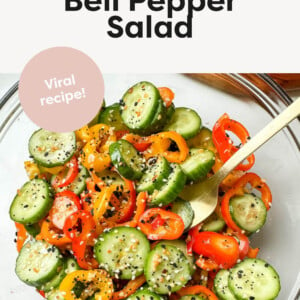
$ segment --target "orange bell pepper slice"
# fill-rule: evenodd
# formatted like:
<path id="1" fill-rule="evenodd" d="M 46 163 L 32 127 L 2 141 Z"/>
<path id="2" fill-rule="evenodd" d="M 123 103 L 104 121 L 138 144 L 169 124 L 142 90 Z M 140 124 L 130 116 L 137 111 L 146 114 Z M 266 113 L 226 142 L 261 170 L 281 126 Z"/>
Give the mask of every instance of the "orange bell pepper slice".
<path id="1" fill-rule="evenodd" d="M 143 285 L 146 281 L 145 276 L 143 275 L 141 275 L 136 278 L 137 279 L 131 280 L 129 281 L 125 287 L 121 290 L 113 293 L 112 298 L 112 300 L 117 300 L 124 299 L 128 297 L 137 291 L 137 289 Z"/>
<path id="2" fill-rule="evenodd" d="M 195 286 L 184 287 L 178 291 L 177 290 L 177 294 L 178 294 L 182 297 L 186 295 L 194 295 L 201 294 L 201 293 L 207 296 L 208 300 L 218 300 L 217 296 L 210 290 L 204 286 L 200 285 L 193 285 Z"/>
<path id="3" fill-rule="evenodd" d="M 158 89 L 162 100 L 163 100 L 167 108 L 171 105 L 173 100 L 174 100 L 175 95 L 173 91 L 170 88 L 166 87 L 159 87 Z"/>
<path id="4" fill-rule="evenodd" d="M 77 300 L 84 299 L 94 294 L 96 300 L 111 300 L 113 293 L 113 284 L 112 280 L 109 276 L 106 271 L 98 269 L 93 270 L 80 270 L 72 272 L 66 275 L 66 276 L 61 283 L 58 289 L 63 293 L 66 300 Z M 73 290 L 77 281 L 82 283 L 87 287 L 82 292 L 79 298 L 77 298 Z"/>
<path id="5" fill-rule="evenodd" d="M 24 244 L 26 239 L 27 239 L 27 232 L 23 224 L 22 224 L 15 222 L 15 226 L 17 231 L 17 236 L 16 241 L 17 251 L 20 252 Z"/>

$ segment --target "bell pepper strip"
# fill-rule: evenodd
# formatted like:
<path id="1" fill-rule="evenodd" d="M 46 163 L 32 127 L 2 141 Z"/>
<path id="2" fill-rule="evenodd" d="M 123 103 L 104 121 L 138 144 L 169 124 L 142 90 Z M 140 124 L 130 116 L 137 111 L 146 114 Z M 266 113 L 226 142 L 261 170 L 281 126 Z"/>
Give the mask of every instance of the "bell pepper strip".
<path id="1" fill-rule="evenodd" d="M 91 139 L 90 134 L 89 127 L 86 125 L 81 128 L 75 131 L 76 139 L 78 141 L 82 141 L 80 142 L 86 143 Z"/>
<path id="2" fill-rule="evenodd" d="M 193 227 L 189 230 L 188 235 L 186 241 L 187 247 L 187 251 L 188 255 L 192 256 L 193 254 L 193 250 L 192 250 L 194 242 L 195 242 L 196 238 L 197 235 L 199 234 L 202 227 L 202 223 L 199 224 Z"/>
<path id="3" fill-rule="evenodd" d="M 86 240 L 90 240 L 94 238 L 95 236 L 96 225 L 94 221 L 93 216 L 89 213 L 83 210 L 78 210 L 66 218 L 63 229 L 64 233 L 67 237 L 73 241 L 76 240 L 82 241 Z"/>
<path id="4" fill-rule="evenodd" d="M 129 130 L 117 130 L 119 131 L 115 131 L 115 133 L 117 140 L 122 139 L 120 138 L 124 138 L 122 137 L 129 133 Z"/>
<path id="5" fill-rule="evenodd" d="M 148 196 L 146 192 L 140 192 L 137 197 L 136 204 L 136 208 L 135 213 L 132 219 L 132 220 L 125 222 L 126 223 L 117 224 L 117 226 L 122 226 L 137 227 L 139 219 L 140 219 L 146 208 L 146 205 Z"/>
<path id="6" fill-rule="evenodd" d="M 218 120 L 215 124 L 213 128 L 212 133 L 213 142 L 216 147 L 222 161 L 225 162 L 237 151 L 239 150 L 239 146 L 235 146 L 231 138 L 227 135 L 226 131 L 230 131 L 236 135 L 240 140 L 243 145 L 247 142 L 250 138 L 249 132 L 247 130 L 242 124 L 235 120 L 229 118 L 228 114 L 224 113 Z M 254 164 L 255 160 L 254 153 L 247 158 L 248 163 L 244 164 L 244 163 L 239 164 L 236 168 L 237 170 L 248 171 Z"/>
<path id="7" fill-rule="evenodd" d="M 54 179 L 52 182 L 52 186 L 55 188 L 59 188 L 64 187 L 72 183 L 75 179 L 79 172 L 77 159 L 74 155 L 69 162 L 67 162 L 64 168 L 59 174 L 55 175 Z"/>
<path id="8" fill-rule="evenodd" d="M 193 247 L 193 251 L 200 255 L 210 259 L 218 264 L 220 268 L 228 269 L 235 265 L 239 257 L 239 245 L 237 241 L 234 237 L 227 235 L 214 232 L 205 231 L 199 233 L 196 237 Z"/>
<path id="9" fill-rule="evenodd" d="M 222 199 L 221 208 L 222 215 L 228 227 L 232 229 L 237 232 L 241 232 L 243 229 L 239 228 L 233 220 L 231 216 L 230 210 L 229 206 L 230 200 L 233 196 L 239 195 L 243 195 L 247 184 L 251 185 L 252 189 L 256 189 L 261 192 L 261 198 L 265 205 L 268 211 L 270 209 L 272 201 L 272 195 L 270 189 L 266 183 L 259 176 L 254 173 L 247 173 L 240 177 L 232 187 L 232 188 L 227 191 Z"/>
<path id="10" fill-rule="evenodd" d="M 252 248 L 250 246 L 247 254 L 247 257 L 252 258 L 256 258 L 259 252 L 259 248 Z"/>
<path id="11" fill-rule="evenodd" d="M 239 247 L 239 258 L 242 260 L 246 257 L 250 249 L 249 240 L 247 236 L 239 232 L 234 232 L 233 235 L 234 236 L 238 239 Z"/>
<path id="12" fill-rule="evenodd" d="M 38 290 L 37 288 L 37 292 L 44 298 L 46 298 L 45 292 L 41 290 Z"/>
<path id="13" fill-rule="evenodd" d="M 179 290 L 180 291 L 175 292 L 181 296 L 179 297 L 182 297 L 186 295 L 191 295 L 204 294 L 206 297 L 207 295 L 208 300 L 218 300 L 217 296 L 209 289 L 204 286 L 200 285 L 195 285 L 194 286 L 184 287 Z"/>
<path id="14" fill-rule="evenodd" d="M 175 96 L 173 91 L 170 88 L 166 87 L 159 87 L 158 89 L 162 100 L 167 108 L 171 105 L 173 101 Z"/>
<path id="15" fill-rule="evenodd" d="M 74 271 L 66 275 L 66 276 L 62 281 L 58 289 L 64 294 L 64 299 L 69 300 L 76 300 L 85 299 L 94 295 L 95 300 L 111 300 L 113 293 L 113 284 L 112 280 L 109 276 L 106 271 L 99 269 L 93 270 L 80 270 Z M 79 297 L 76 296 L 74 292 L 74 288 L 79 281 L 85 287 Z"/>
<path id="16" fill-rule="evenodd" d="M 151 143 L 148 138 L 149 137 L 142 137 L 136 134 L 129 133 L 125 135 L 121 138 L 126 140 L 129 142 L 134 146 L 137 151 L 142 152 L 146 151 L 149 147 L 150 147 Z"/>
<path id="17" fill-rule="evenodd" d="M 143 233 L 151 240 L 155 240 L 164 239 L 171 240 L 179 238 L 183 234 L 184 228 L 184 224 L 182 218 L 176 214 L 172 212 L 159 208 L 152 208 L 145 211 L 140 218 L 138 222 L 138 225 Z M 161 226 L 155 226 L 155 222 L 157 218 L 164 220 L 163 224 L 160 219 Z"/>
<path id="18" fill-rule="evenodd" d="M 35 178 L 40 176 L 40 170 L 37 164 L 31 161 L 25 161 L 24 163 L 24 167 L 27 175 L 30 180 Z"/>
<path id="19" fill-rule="evenodd" d="M 53 227 L 50 225 L 52 225 L 49 219 L 46 219 L 42 221 L 41 228 L 41 233 L 36 236 L 36 240 L 44 240 L 53 245 L 60 247 L 60 246 L 64 246 L 71 243 L 71 239 L 64 234 L 63 232 L 59 233 L 57 233 L 54 229 L 50 228 Z"/>
<path id="20" fill-rule="evenodd" d="M 209 271 L 218 270 L 219 268 L 219 267 L 218 263 L 217 263 L 211 259 L 202 257 L 199 257 L 196 261 L 196 265 L 200 268 L 204 270 Z"/>
<path id="21" fill-rule="evenodd" d="M 26 239 L 27 239 L 27 232 L 23 224 L 22 224 L 15 222 L 16 232 L 17 233 L 16 238 L 16 243 L 17 251 L 20 252 L 24 244 Z"/>
<path id="22" fill-rule="evenodd" d="M 169 162 L 180 163 L 184 161 L 187 157 L 189 153 L 189 149 L 185 140 L 181 135 L 173 131 L 165 132 L 158 133 L 149 137 L 149 141 L 153 142 L 148 150 L 144 155 L 147 159 L 158 154 L 163 155 Z M 177 145 L 179 151 L 175 151 L 175 152 L 166 150 L 170 147 L 170 141 L 174 141 Z M 165 142 L 168 141 L 169 139 L 169 142 Z"/>
<path id="23" fill-rule="evenodd" d="M 112 300 L 119 300 L 124 299 L 135 293 L 146 281 L 145 277 L 144 275 L 140 275 L 134 279 L 129 281 L 125 287 L 122 290 L 114 292 L 112 296 Z"/>
<path id="24" fill-rule="evenodd" d="M 67 217 L 73 213 L 78 210 L 81 210 L 81 205 L 79 197 L 74 193 L 72 191 L 66 190 L 56 194 L 55 197 L 53 204 L 49 212 L 49 217 L 53 225 L 59 229 L 63 230 L 64 224 Z"/>
<path id="25" fill-rule="evenodd" d="M 92 247 L 88 244 L 88 240 L 74 239 L 72 242 L 72 250 L 75 257 L 80 268 L 87 270 L 91 269 L 95 269 L 99 267 L 99 263 L 97 261 L 93 256 L 93 251 Z"/>

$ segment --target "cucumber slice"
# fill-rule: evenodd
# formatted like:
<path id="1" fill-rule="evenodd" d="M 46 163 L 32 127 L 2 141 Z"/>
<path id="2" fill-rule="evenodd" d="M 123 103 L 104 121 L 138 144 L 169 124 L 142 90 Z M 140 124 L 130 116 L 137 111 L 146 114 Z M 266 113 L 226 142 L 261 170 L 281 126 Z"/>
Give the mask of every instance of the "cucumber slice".
<path id="1" fill-rule="evenodd" d="M 46 293 L 46 299 L 49 300 L 65 300 L 64 295 L 64 293 L 57 289 L 53 290 L 48 293 Z"/>
<path id="2" fill-rule="evenodd" d="M 186 295 L 182 297 L 178 300 L 206 300 L 208 299 L 205 295 L 201 296 L 203 295 Z"/>
<path id="3" fill-rule="evenodd" d="M 72 272 L 75 271 L 80 270 L 80 268 L 77 262 L 74 258 L 69 257 L 68 259 L 67 257 L 66 263 L 66 267 L 65 271 L 67 274 Z"/>
<path id="4" fill-rule="evenodd" d="M 35 224 L 28 224 L 24 226 L 28 234 L 29 234 L 34 237 L 40 233 L 41 229 L 41 228 L 38 223 L 33 223 Z"/>
<path id="5" fill-rule="evenodd" d="M 175 131 L 180 134 L 183 138 L 188 139 L 193 137 L 200 131 L 202 122 L 201 123 L 201 119 L 197 113 L 193 110 L 189 108 L 181 107 L 180 108 L 176 108 L 174 113 L 171 119 L 167 125 L 166 124 L 165 130 L 170 131 Z"/>
<path id="6" fill-rule="evenodd" d="M 181 217 L 184 223 L 185 227 L 184 231 L 188 230 L 191 225 L 194 218 L 194 212 L 189 202 L 184 200 L 180 198 L 176 198 L 176 199 L 172 204 L 172 206 L 171 211 L 175 213 Z"/>
<path id="7" fill-rule="evenodd" d="M 164 181 L 168 176 L 170 172 L 170 169 L 168 161 L 163 157 L 161 156 L 157 156 L 159 157 L 153 157 L 148 160 L 147 164 L 147 168 L 144 174 L 140 180 L 137 186 L 137 190 L 138 192 L 143 191 L 147 191 L 151 194 L 155 189 L 159 189 L 164 183 Z"/>
<path id="8" fill-rule="evenodd" d="M 16 267 L 15 271 L 20 280 L 29 285 L 36 286 L 40 286 L 45 283 L 51 280 L 55 276 L 62 266 L 62 262 L 61 255 L 58 249 L 54 246 L 46 242 L 42 241 L 30 241 L 25 244 L 21 250 L 18 256 L 16 263 Z"/>
<path id="9" fill-rule="evenodd" d="M 91 127 L 97 124 L 98 122 L 99 117 L 100 115 L 104 110 L 106 106 L 105 100 L 103 99 L 102 105 L 101 107 L 95 116 L 88 124 L 89 127 Z"/>
<path id="10" fill-rule="evenodd" d="M 139 290 L 132 295 L 127 298 L 127 300 L 158 300 L 162 300 L 164 299 L 160 296 L 152 292 L 147 289 L 141 289 L 143 290 Z"/>
<path id="11" fill-rule="evenodd" d="M 171 170 L 170 174 L 166 180 L 164 181 L 166 182 L 160 189 L 156 190 L 154 190 L 153 194 L 149 196 L 149 200 L 148 205 L 151 206 L 161 206 L 166 205 L 170 203 L 175 200 L 178 195 L 182 190 L 184 187 L 186 180 L 186 176 L 183 172 L 178 164 L 170 164 Z"/>
<path id="12" fill-rule="evenodd" d="M 251 194 L 245 194 L 242 196 L 236 196 L 230 199 L 230 209 L 231 215 L 235 223 L 242 229 L 246 231 L 251 233 L 255 232 L 261 228 L 262 228 L 265 223 L 267 214 L 267 210 L 263 202 L 260 198 L 255 196 Z"/>
<path id="13" fill-rule="evenodd" d="M 186 241 L 180 240 L 164 240 L 159 243 L 160 244 L 161 244 L 173 246 L 177 248 L 182 251 L 185 256 L 188 260 L 190 268 L 191 275 L 193 272 L 194 274 L 195 269 L 196 269 L 194 261 L 194 259 L 193 255 L 188 255 L 187 250 L 187 246 L 185 242 Z"/>
<path id="14" fill-rule="evenodd" d="M 29 151 L 32 156 L 36 162 L 45 167 L 52 167 L 59 166 L 63 165 L 70 160 L 74 153 L 76 149 L 76 138 L 74 132 L 64 133 L 58 133 L 52 132 L 42 129 L 40 129 L 32 134 L 29 141 Z"/>
<path id="15" fill-rule="evenodd" d="M 182 164 L 181 162 L 181 167 L 183 171 L 187 176 L 188 180 L 193 181 L 199 180 L 205 178 L 212 168 L 215 162 L 215 156 L 213 152 L 209 150 L 204 149 L 200 149 L 192 148 L 194 149 L 190 149 L 190 155 Z"/>
<path id="16" fill-rule="evenodd" d="M 156 133 L 162 130 L 166 123 L 167 119 L 166 117 L 167 111 L 166 107 L 161 99 L 157 100 L 159 101 L 158 107 L 151 123 L 148 127 L 147 129 L 141 130 L 134 130 L 141 135 L 149 135 L 153 133 Z"/>
<path id="17" fill-rule="evenodd" d="M 198 134 L 194 137 L 186 141 L 190 149 L 191 148 L 202 148 L 207 149 L 213 151 L 215 150 L 215 146 L 213 142 L 212 135 L 212 131 L 209 129 L 205 127 L 202 127 Z"/>
<path id="18" fill-rule="evenodd" d="M 191 275 L 190 268 L 188 260 L 182 251 L 176 247 L 171 245 L 157 244 L 154 248 L 149 254 L 145 266 L 145 276 L 151 290 L 159 294 L 168 294 L 174 292 L 178 290 L 182 287 L 191 279 Z"/>
<path id="19" fill-rule="evenodd" d="M 109 186 L 113 184 L 119 185 L 123 185 L 124 187 L 125 183 L 121 176 L 116 172 L 111 171 L 107 169 L 101 172 L 97 172 L 96 174 L 99 178 L 105 182 L 105 184 Z"/>
<path id="20" fill-rule="evenodd" d="M 131 180 L 135 180 L 141 178 L 143 174 L 143 169 L 145 168 L 145 164 L 143 159 L 138 152 L 131 143 L 125 140 L 121 139 L 121 140 L 111 144 L 109 148 L 109 152 L 112 162 L 120 174 L 124 177 Z"/>
<path id="21" fill-rule="evenodd" d="M 175 106 L 173 102 L 167 109 L 166 114 L 166 120 L 168 123 L 171 119 L 175 111 Z"/>
<path id="22" fill-rule="evenodd" d="M 52 205 L 53 201 L 49 186 L 47 182 L 41 179 L 34 179 L 22 185 L 23 186 L 15 197 L 10 207 L 10 215 L 11 219 L 18 223 L 27 224 L 32 224 L 36 223 L 45 217 L 49 211 Z"/>
<path id="23" fill-rule="evenodd" d="M 203 225 L 201 229 L 203 231 L 209 231 L 218 232 L 222 230 L 226 224 L 224 220 L 220 218 L 214 213 L 205 220 Z"/>
<path id="24" fill-rule="evenodd" d="M 158 90 L 152 83 L 148 82 L 139 82 L 128 90 L 124 95 L 121 104 L 121 116 L 125 124 L 132 130 L 140 130 L 149 128 L 156 114 L 159 103 L 160 95 Z"/>
<path id="25" fill-rule="evenodd" d="M 237 299 L 246 300 L 252 299 L 259 300 L 270 300 L 275 299 L 278 295 L 281 289 L 280 280 L 279 276 L 273 267 L 263 260 L 259 259 L 254 259 L 248 258 L 234 266 L 230 271 L 228 282 L 229 290 L 234 294 Z"/>
<path id="26" fill-rule="evenodd" d="M 135 228 L 127 227 L 118 227 L 112 229 L 108 232 L 103 233 L 99 238 L 95 246 L 94 253 L 95 251 L 96 258 L 100 265 L 102 267 L 108 271 L 113 276 L 122 279 L 132 279 L 142 274 L 144 270 L 144 265 L 148 254 L 150 250 L 150 244 L 149 242 L 143 233 Z"/>
<path id="27" fill-rule="evenodd" d="M 82 193 L 85 190 L 86 186 L 86 180 L 89 176 L 88 170 L 83 166 L 81 165 L 79 165 L 79 172 L 77 176 L 72 183 L 71 183 L 67 186 L 60 188 L 56 188 L 55 190 L 57 193 L 65 190 L 69 190 L 73 192 L 78 195 Z M 53 175 L 51 178 L 51 184 L 52 184 L 56 175 Z"/>
<path id="28" fill-rule="evenodd" d="M 121 117 L 120 110 L 120 105 L 119 103 L 115 103 L 105 108 L 103 112 L 99 115 L 98 123 L 101 123 L 106 124 L 112 127 L 117 131 L 122 130 L 128 130 L 128 128 L 124 123 Z"/>
<path id="29" fill-rule="evenodd" d="M 64 261 L 63 265 L 60 266 L 57 270 L 58 273 L 49 281 L 47 282 L 43 285 L 39 287 L 39 289 L 44 291 L 45 292 L 49 292 L 54 289 L 58 287 L 66 275 L 66 261 Z"/>
<path id="30" fill-rule="evenodd" d="M 214 290 L 216 294 L 220 300 L 237 300 L 237 299 L 231 291 L 229 290 L 228 285 L 229 271 L 227 270 L 220 270 L 217 274 L 214 280 Z"/>

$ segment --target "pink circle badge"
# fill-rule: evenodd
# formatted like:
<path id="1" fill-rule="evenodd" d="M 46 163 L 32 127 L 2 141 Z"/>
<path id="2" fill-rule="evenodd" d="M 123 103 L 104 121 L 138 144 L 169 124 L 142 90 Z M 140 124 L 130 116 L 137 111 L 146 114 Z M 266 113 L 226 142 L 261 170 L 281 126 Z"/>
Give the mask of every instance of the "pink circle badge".
<path id="1" fill-rule="evenodd" d="M 22 72 L 19 84 L 19 96 L 21 104 L 25 112 L 31 120 L 39 126 L 50 131 L 61 132 L 66 132 L 76 130 L 89 122 L 95 117 L 102 105 L 104 94 L 104 83 L 101 71 L 92 59 L 82 52 L 73 48 L 63 47 L 55 47 L 40 52 L 29 61 Z"/>

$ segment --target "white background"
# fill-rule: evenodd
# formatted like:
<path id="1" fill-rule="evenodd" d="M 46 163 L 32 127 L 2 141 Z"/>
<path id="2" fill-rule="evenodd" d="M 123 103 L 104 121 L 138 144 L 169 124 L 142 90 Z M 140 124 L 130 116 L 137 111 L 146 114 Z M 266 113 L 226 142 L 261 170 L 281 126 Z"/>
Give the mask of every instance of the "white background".
<path id="1" fill-rule="evenodd" d="M 299 22 L 300 0 L 233 0 L 233 12 L 213 12 L 206 10 L 195 14 L 193 21 L 194 30 L 192 39 L 136 39 L 124 38 L 112 39 L 105 33 L 108 29 L 107 18 L 114 13 L 106 13 L 102 11 L 94 12 L 83 10 L 76 12 L 64 12 L 64 0 L 0 0 L 0 72 L 21 72 L 26 62 L 36 53 L 46 48 L 56 46 L 70 46 L 80 49 L 92 57 L 104 72 L 140 73 L 195 72 L 299 72 L 300 68 L 299 49 Z M 136 13 L 128 11 L 128 0 L 118 0 L 122 5 L 120 15 L 127 20 L 144 20 L 146 14 L 150 12 L 144 3 Z M 165 20 L 165 12 L 154 12 L 157 19 Z M 178 20 L 186 13 L 176 15 Z"/>

